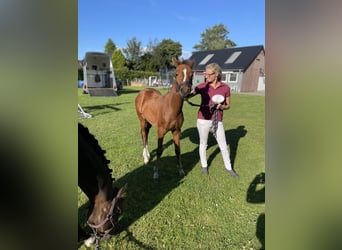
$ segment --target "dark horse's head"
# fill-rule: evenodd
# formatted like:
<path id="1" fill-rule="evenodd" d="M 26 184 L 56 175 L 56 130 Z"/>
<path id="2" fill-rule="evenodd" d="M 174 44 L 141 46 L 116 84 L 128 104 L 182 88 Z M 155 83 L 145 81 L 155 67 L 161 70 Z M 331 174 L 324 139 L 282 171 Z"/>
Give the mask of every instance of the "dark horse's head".
<path id="1" fill-rule="evenodd" d="M 173 56 L 172 60 L 172 64 L 176 67 L 175 73 L 175 83 L 173 84 L 177 84 L 177 88 L 180 94 L 183 98 L 185 98 L 190 94 L 192 87 L 192 82 L 193 74 L 192 67 L 194 66 L 195 62 L 194 60 L 185 60 L 181 62 L 180 62 L 175 58 Z"/>
<path id="2" fill-rule="evenodd" d="M 92 228 L 94 233 L 100 236 L 104 236 L 108 234 L 112 231 L 115 231 L 118 227 L 118 220 L 120 215 L 123 211 L 123 204 L 125 197 L 125 193 L 126 187 L 122 187 L 119 191 L 116 187 L 113 192 L 107 188 L 101 188 L 95 198 L 95 203 L 92 211 L 87 221 L 88 225 Z"/>
<path id="3" fill-rule="evenodd" d="M 118 227 L 118 219 L 123 210 L 123 203 L 125 198 L 126 186 L 122 187 L 120 190 L 113 186 L 112 170 L 108 166 L 109 160 L 106 159 L 104 150 L 99 146 L 98 142 L 85 126 L 79 123 L 78 126 L 78 184 L 82 191 L 86 194 L 89 199 L 90 207 L 87 223 L 92 229 L 95 236 L 101 237 L 109 235 L 110 232 Z"/>

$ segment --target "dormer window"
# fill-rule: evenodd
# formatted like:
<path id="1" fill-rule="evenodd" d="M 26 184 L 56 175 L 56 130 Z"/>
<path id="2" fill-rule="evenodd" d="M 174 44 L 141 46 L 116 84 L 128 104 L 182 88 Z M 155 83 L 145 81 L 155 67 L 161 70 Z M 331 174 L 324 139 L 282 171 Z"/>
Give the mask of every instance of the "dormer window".
<path id="1" fill-rule="evenodd" d="M 225 62 L 225 64 L 233 63 L 238 57 L 242 52 L 241 51 L 237 51 L 233 53 L 232 54 Z"/>

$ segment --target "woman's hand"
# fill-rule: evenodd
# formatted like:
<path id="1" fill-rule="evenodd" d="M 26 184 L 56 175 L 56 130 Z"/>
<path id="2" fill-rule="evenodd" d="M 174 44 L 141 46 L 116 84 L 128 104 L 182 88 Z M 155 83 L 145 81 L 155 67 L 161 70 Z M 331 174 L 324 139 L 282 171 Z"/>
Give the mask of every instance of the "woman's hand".
<path id="1" fill-rule="evenodd" d="M 192 89 L 188 96 L 186 97 L 189 98 L 190 98 L 196 95 L 197 94 L 195 90 L 196 89 Z"/>
<path id="2" fill-rule="evenodd" d="M 226 109 L 226 106 L 220 103 L 218 104 L 217 105 L 217 109 L 222 110 Z"/>

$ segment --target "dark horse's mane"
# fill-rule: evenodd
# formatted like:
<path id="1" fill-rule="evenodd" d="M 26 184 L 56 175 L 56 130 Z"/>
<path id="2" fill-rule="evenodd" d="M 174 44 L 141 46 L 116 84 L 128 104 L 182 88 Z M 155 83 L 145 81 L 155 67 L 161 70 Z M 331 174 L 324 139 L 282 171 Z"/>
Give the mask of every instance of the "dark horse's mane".
<path id="1" fill-rule="evenodd" d="M 79 176 L 79 185 L 82 190 L 88 197 L 91 196 L 90 198 L 96 194 L 98 189 L 97 182 L 99 177 L 102 178 L 110 178 L 112 182 L 114 179 L 111 175 L 112 170 L 107 166 L 110 162 L 105 156 L 106 151 L 101 148 L 99 144 L 97 139 L 90 133 L 88 128 L 78 122 L 78 126 L 79 146 L 78 152 L 79 170 L 78 168 Z M 97 164 L 91 164 L 90 162 L 92 157 L 98 157 Z"/>
<path id="2" fill-rule="evenodd" d="M 99 145 L 98 140 L 90 133 L 88 128 L 79 123 L 78 126 L 79 131 L 79 135 L 82 135 L 92 148 L 95 152 L 97 152 L 100 157 L 101 157 L 103 164 L 97 164 L 94 166 L 103 166 L 108 172 L 112 172 L 112 170 L 108 168 L 108 165 L 110 162 L 105 156 L 106 151 L 102 149 Z"/>
<path id="3" fill-rule="evenodd" d="M 78 124 L 78 129 L 79 135 L 83 136 L 90 146 L 92 146 L 93 150 L 98 153 L 99 156 L 101 156 L 103 162 L 109 171 L 110 170 L 107 165 L 110 162 L 105 156 L 106 151 L 102 149 L 99 145 L 98 140 L 90 133 L 88 128 L 79 123 Z M 95 166 L 100 166 L 98 165 L 97 165 Z"/>

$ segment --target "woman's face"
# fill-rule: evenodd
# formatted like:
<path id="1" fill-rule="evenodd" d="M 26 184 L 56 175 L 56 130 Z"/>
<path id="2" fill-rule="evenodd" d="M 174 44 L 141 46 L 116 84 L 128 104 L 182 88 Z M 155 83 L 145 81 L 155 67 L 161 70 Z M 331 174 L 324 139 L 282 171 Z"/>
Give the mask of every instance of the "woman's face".
<path id="1" fill-rule="evenodd" d="M 210 69 L 206 69 L 205 76 L 205 77 L 208 82 L 212 82 L 216 80 L 217 76 L 217 73 L 214 72 Z"/>

